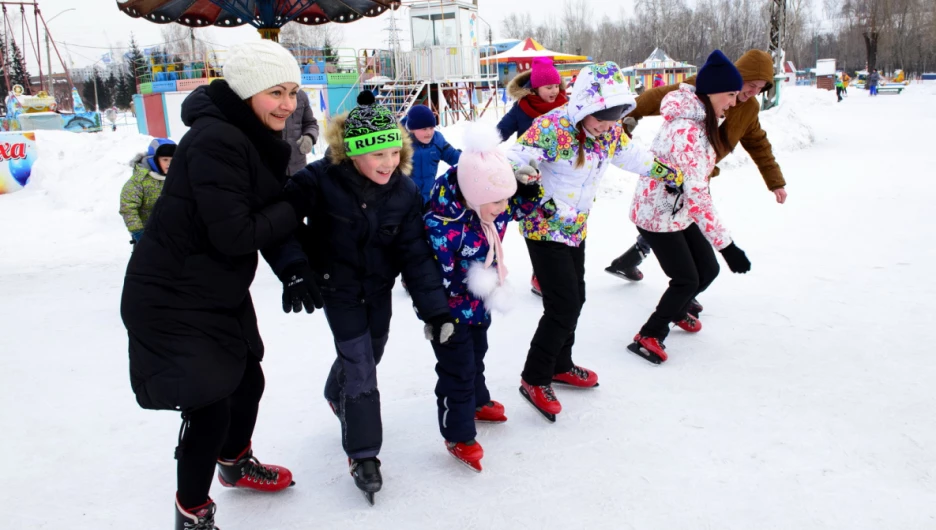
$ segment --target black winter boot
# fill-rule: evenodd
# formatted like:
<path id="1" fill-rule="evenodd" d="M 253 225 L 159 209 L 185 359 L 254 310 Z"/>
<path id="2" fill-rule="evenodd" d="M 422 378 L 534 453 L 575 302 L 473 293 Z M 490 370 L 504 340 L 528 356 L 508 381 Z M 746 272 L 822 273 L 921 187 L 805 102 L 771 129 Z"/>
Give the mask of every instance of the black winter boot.
<path id="1" fill-rule="evenodd" d="M 611 274 L 632 281 L 639 281 L 643 279 L 643 274 L 638 268 L 646 256 L 640 249 L 638 245 L 635 244 L 624 253 L 613 261 L 605 270 Z"/>
<path id="2" fill-rule="evenodd" d="M 216 504 L 209 498 L 208 502 L 198 507 L 191 509 L 184 509 L 176 499 L 176 505 L 175 530 L 219 530 L 214 523 L 214 517 L 216 510 Z"/>

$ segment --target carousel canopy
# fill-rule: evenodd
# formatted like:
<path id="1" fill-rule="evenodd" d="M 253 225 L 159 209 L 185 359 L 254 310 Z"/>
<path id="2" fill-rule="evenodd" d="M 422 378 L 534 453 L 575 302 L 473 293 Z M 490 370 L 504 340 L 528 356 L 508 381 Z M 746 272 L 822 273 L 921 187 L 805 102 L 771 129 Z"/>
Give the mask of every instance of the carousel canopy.
<path id="1" fill-rule="evenodd" d="M 498 63 L 513 62 L 528 62 L 537 57 L 549 57 L 555 62 L 582 62 L 591 60 L 588 56 L 572 55 L 551 51 L 545 48 L 539 43 L 531 38 L 526 38 L 514 47 L 504 52 L 481 59 L 482 62 L 494 62 Z"/>
<path id="2" fill-rule="evenodd" d="M 250 24 L 261 30 L 279 28 L 289 22 L 295 22 L 307 25 L 317 25 L 331 22 L 348 23 L 367 17 L 375 17 L 390 9 L 398 8 L 401 0 L 117 0 L 117 8 L 133 18 L 143 18 L 158 24 L 176 23 L 195 28 L 209 26 L 232 27 Z"/>

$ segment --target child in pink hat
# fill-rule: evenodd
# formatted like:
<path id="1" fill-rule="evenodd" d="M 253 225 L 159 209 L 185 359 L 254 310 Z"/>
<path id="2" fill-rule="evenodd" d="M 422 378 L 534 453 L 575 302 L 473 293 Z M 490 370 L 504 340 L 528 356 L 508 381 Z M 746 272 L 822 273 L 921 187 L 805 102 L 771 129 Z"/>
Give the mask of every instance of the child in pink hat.
<path id="1" fill-rule="evenodd" d="M 503 141 L 507 141 L 515 132 L 519 139 L 532 124 L 534 119 L 568 103 L 566 92 L 566 86 L 559 73 L 554 66 L 551 59 L 544 57 L 538 57 L 533 60 L 531 69 L 518 74 L 507 86 L 508 95 L 516 101 L 515 105 L 501 120 L 497 126 Z"/>
<path id="2" fill-rule="evenodd" d="M 446 344 L 431 342 L 437 357 L 438 382 L 436 388 L 439 424 L 448 452 L 477 471 L 481 471 L 482 447 L 476 440 L 475 421 L 498 423 L 506 421 L 503 405 L 491 399 L 484 377 L 484 357 L 488 347 L 487 332 L 491 322 L 490 310 L 506 311 L 511 294 L 505 283 L 508 273 L 501 244 L 508 222 L 522 218 L 534 211 L 543 195 L 537 174 L 516 176 L 506 156 L 497 149 L 500 139 L 498 132 L 489 126 L 475 124 L 466 132 L 464 149 L 457 165 L 437 180 L 430 196 L 429 209 L 424 218 L 428 238 L 442 273 L 455 330 Z"/>

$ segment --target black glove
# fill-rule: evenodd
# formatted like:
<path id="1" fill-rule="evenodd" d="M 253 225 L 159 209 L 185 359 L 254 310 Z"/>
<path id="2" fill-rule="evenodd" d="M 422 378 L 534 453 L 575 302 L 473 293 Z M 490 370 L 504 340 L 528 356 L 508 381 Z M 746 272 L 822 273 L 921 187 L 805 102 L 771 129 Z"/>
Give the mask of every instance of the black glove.
<path id="1" fill-rule="evenodd" d="M 306 262 L 292 264 L 286 268 L 280 277 L 284 287 L 282 296 L 283 310 L 287 313 L 291 312 L 299 313 L 304 305 L 306 313 L 311 313 L 317 308 L 322 308 L 325 303 L 314 279 L 312 270 Z"/>
<path id="2" fill-rule="evenodd" d="M 751 269 L 751 264 L 744 252 L 733 243 L 721 250 L 721 252 L 730 269 L 734 273 L 748 273 Z"/>
<path id="3" fill-rule="evenodd" d="M 427 319 L 424 328 L 425 336 L 427 340 L 434 341 L 444 345 L 449 340 L 454 333 L 454 320 L 450 314 L 444 314 Z"/>

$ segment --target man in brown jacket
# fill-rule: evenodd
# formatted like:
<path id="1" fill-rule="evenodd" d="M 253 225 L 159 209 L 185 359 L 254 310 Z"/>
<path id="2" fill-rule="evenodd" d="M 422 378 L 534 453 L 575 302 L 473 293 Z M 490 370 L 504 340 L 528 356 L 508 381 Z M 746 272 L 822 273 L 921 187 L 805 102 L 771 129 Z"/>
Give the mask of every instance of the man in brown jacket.
<path id="1" fill-rule="evenodd" d="M 773 82 L 774 73 L 772 57 L 766 52 L 761 50 L 750 50 L 734 63 L 745 82 L 737 98 L 737 105 L 729 109 L 721 126 L 727 134 L 729 144 L 732 150 L 740 143 L 756 164 L 768 188 L 775 196 L 777 202 L 783 204 L 787 197 L 784 178 L 772 152 L 772 148 L 765 131 L 761 127 L 758 119 L 760 104 L 755 96 L 769 89 Z M 616 259 L 605 270 L 610 273 L 632 281 L 639 281 L 644 277 L 638 267 L 651 250 L 648 244 L 638 235 L 637 243 Z M 629 136 L 642 117 L 660 115 L 660 104 L 666 94 L 679 88 L 678 83 L 648 90 L 636 98 L 637 106 L 623 121 Z M 729 153 L 718 153 L 716 163 L 722 160 Z M 692 86 L 695 82 L 695 76 L 683 81 Z M 712 173 L 712 177 L 719 175 L 720 169 L 716 166 Z"/>

